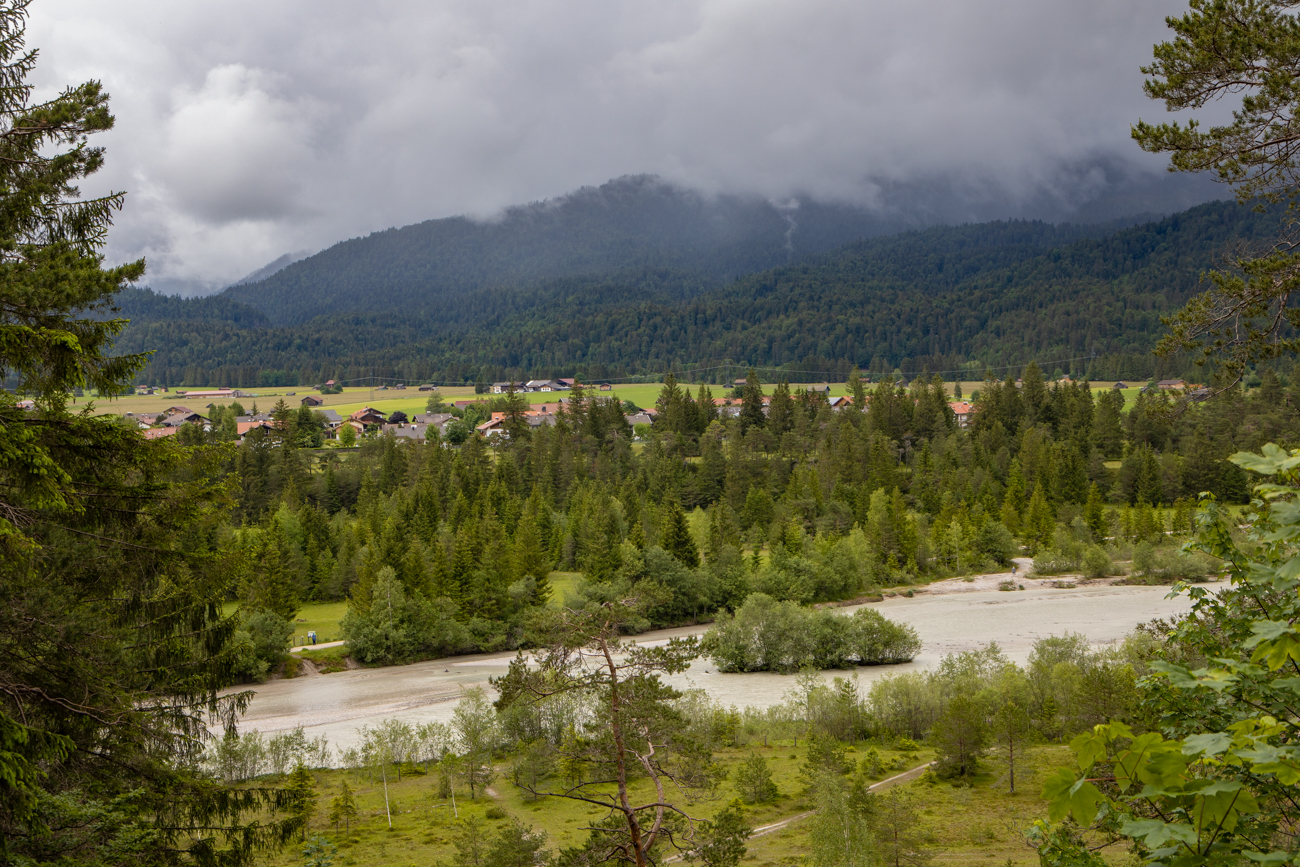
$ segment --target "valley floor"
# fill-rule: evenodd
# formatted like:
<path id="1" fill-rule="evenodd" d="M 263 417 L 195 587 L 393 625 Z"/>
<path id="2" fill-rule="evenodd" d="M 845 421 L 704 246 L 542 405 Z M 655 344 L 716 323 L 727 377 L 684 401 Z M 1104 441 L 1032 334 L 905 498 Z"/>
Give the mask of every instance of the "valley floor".
<path id="1" fill-rule="evenodd" d="M 481 819 L 492 836 L 512 819 L 546 832 L 547 846 L 552 852 L 585 840 L 584 824 L 602 815 L 598 808 L 558 798 L 532 799 L 508 780 L 508 769 L 501 764 L 488 792 L 473 800 L 458 784 L 454 814 L 451 801 L 437 796 L 437 775 L 419 769 L 397 781 L 390 775 L 387 785 L 393 827 L 389 830 L 382 779 L 363 771 L 316 771 L 319 800 L 308 834 L 324 836 L 338 846 L 340 865 L 420 865 L 449 861 L 454 853 L 453 841 L 463 819 Z M 1063 746 L 1045 745 L 1032 748 L 1016 767 L 1017 791 L 1009 794 L 1005 761 L 990 755 L 983 773 L 968 784 L 954 785 L 918 771 L 934 757 L 927 749 L 908 753 L 881 748 L 886 770 L 872 779 L 873 783 L 916 769 L 889 784 L 904 786 L 917 797 L 922 836 L 935 865 L 1036 865 L 1038 856 L 1026 843 L 1022 832 L 1047 811 L 1040 793 L 1043 778 L 1070 760 Z M 808 850 L 809 819 L 813 805 L 799 772 L 805 749 L 786 741 L 767 746 L 757 743 L 721 751 L 717 757 L 733 777 L 740 761 L 755 753 L 766 757 L 781 795 L 772 803 L 745 807 L 748 824 L 761 832 L 750 839 L 744 863 L 774 867 L 799 864 Z M 345 779 L 357 798 L 359 818 L 347 832 L 328 822 L 329 804 Z M 728 780 L 712 794 L 683 804 L 692 817 L 708 819 L 739 796 Z M 296 844 L 268 862 L 286 867 L 302 862 Z M 860 743 L 850 748 L 848 758 L 859 761 L 870 745 Z"/>

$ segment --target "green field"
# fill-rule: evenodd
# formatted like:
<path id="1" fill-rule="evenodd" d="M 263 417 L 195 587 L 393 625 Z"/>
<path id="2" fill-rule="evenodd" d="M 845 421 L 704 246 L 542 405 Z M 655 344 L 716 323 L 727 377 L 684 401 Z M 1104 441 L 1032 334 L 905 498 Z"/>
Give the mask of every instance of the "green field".
<path id="1" fill-rule="evenodd" d="M 310 394 L 324 399 L 324 408 L 332 409 L 345 416 L 369 405 L 387 414 L 401 409 L 409 417 L 424 412 L 430 394 L 411 387 L 400 391 L 394 389 L 346 388 L 342 393 L 322 396 L 307 387 L 250 389 L 255 396 L 238 400 L 245 409 L 250 411 L 255 404 L 259 410 L 268 410 L 282 397 L 290 406 L 297 407 L 302 398 Z M 189 398 L 173 393 L 151 396 L 132 396 L 102 400 L 95 397 L 94 404 L 101 412 L 114 414 L 158 412 L 174 405 L 183 405 L 194 411 L 207 412 L 209 401 Z M 597 396 L 629 400 L 641 408 L 653 408 L 662 387 L 659 383 L 618 384 L 609 392 L 590 392 Z M 440 392 L 448 402 L 476 398 L 471 386 L 441 387 Z M 523 395 L 532 404 L 551 403 L 567 394 L 561 393 L 538 393 Z M 1123 389 L 1127 408 L 1133 405 L 1141 387 Z M 831 383 L 830 396 L 848 395 L 848 386 L 844 383 Z M 962 394 L 967 398 L 983 384 L 979 382 L 962 382 Z M 715 398 L 727 397 L 730 393 L 721 385 L 709 385 Z M 1108 389 L 1112 383 L 1093 383 L 1094 392 Z M 792 384 L 792 389 L 816 385 L 824 388 L 825 383 Z M 683 383 L 694 395 L 699 387 L 695 384 Z M 771 394 L 771 383 L 765 383 L 765 392 Z M 946 387 L 951 395 L 953 386 L 950 382 Z M 480 395 L 485 400 L 493 395 Z"/>
<path id="2" fill-rule="evenodd" d="M 549 574 L 549 580 L 552 588 L 552 592 L 549 601 L 549 607 L 563 607 L 568 601 L 573 592 L 577 582 L 582 573 L 578 572 L 566 572 L 554 571 Z"/>
<path id="3" fill-rule="evenodd" d="M 490 790 L 473 801 L 458 783 L 454 816 L 451 802 L 437 797 L 437 776 L 416 768 L 397 781 L 390 772 L 387 785 L 393 828 L 389 830 L 381 780 L 363 771 L 317 771 L 318 803 L 308 834 L 325 836 L 339 847 L 338 864 L 346 866 L 379 864 L 400 865 L 447 863 L 454 854 L 453 839 L 465 818 L 482 820 L 491 836 L 513 819 L 546 832 L 548 850 L 575 845 L 587 836 L 582 826 L 600 815 L 598 808 L 558 798 L 533 801 L 509 781 L 508 763 L 501 757 Z M 982 863 L 999 866 L 1038 864 L 1035 851 L 1026 847 L 1021 832 L 1047 811 L 1039 794 L 1043 777 L 1069 761 L 1066 749 L 1058 746 L 1041 746 L 1030 750 L 1017 766 L 1018 793 L 1008 794 L 1004 771 L 996 757 L 988 759 L 986 774 L 961 787 L 927 778 L 901 783 L 917 796 L 924 838 L 937 866 Z M 765 747 L 758 742 L 717 752 L 717 759 L 728 771 L 728 777 L 715 792 L 692 799 L 674 793 L 674 798 L 695 818 L 710 818 L 738 797 L 731 780 L 740 761 L 755 753 L 765 756 L 781 795 L 772 803 L 746 807 L 746 818 L 753 828 L 796 817 L 814 806 L 799 773 L 805 750 L 786 741 Z M 800 864 L 808 851 L 809 821 L 804 819 L 750 841 L 744 863 L 764 865 Z M 329 805 L 345 779 L 357 798 L 359 821 L 347 832 L 328 822 Z M 882 748 L 886 772 L 868 779 L 870 783 L 918 766 L 934 757 L 926 750 L 909 754 Z M 299 845 L 292 845 L 267 862 L 276 865 L 300 865 Z M 650 786 L 644 779 L 634 784 L 635 793 L 650 800 Z M 869 746 L 850 747 L 848 758 L 857 762 Z"/>
<path id="4" fill-rule="evenodd" d="M 306 643 L 306 634 L 312 630 L 316 631 L 319 643 L 342 639 L 340 624 L 347 611 L 348 604 L 344 601 L 336 602 L 310 603 L 302 606 L 293 623 L 294 633 L 291 639 L 292 646 L 298 646 Z M 239 607 L 238 602 L 228 602 L 224 607 L 224 614 L 228 616 L 234 613 Z"/>

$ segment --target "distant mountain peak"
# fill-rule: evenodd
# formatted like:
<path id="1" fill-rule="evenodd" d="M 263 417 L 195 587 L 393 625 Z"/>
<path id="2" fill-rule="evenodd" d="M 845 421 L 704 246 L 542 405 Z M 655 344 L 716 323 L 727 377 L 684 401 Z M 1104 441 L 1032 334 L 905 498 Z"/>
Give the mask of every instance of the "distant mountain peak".
<path id="1" fill-rule="evenodd" d="M 256 282 L 266 279 L 290 265 L 311 255 L 309 251 L 304 251 L 293 253 L 286 253 L 269 263 L 261 267 L 242 278 L 233 282 L 230 286 L 237 286 Z"/>

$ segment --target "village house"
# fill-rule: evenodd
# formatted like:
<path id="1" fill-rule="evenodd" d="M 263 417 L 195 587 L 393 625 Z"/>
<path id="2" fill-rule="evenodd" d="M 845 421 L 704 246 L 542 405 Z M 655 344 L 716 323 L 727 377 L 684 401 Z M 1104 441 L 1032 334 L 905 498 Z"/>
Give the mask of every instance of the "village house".
<path id="1" fill-rule="evenodd" d="M 154 428 L 142 431 L 144 437 L 149 440 L 154 440 L 159 439 L 176 434 L 180 428 L 173 427 L 168 428 Z"/>
<path id="2" fill-rule="evenodd" d="M 238 389 L 223 388 L 212 390 L 191 390 L 177 393 L 189 399 L 195 399 L 218 400 L 234 398 L 247 397 L 248 395 Z"/>
<path id="3" fill-rule="evenodd" d="M 413 419 L 413 423 L 435 428 L 440 436 L 445 436 L 450 423 L 457 419 L 452 413 L 426 413 L 422 414 L 417 414 Z"/>
<path id="4" fill-rule="evenodd" d="M 344 421 L 337 411 L 333 410 L 317 410 L 313 413 L 325 422 L 325 429 L 324 433 L 326 437 L 331 439 L 336 438 L 338 430 Z"/>
<path id="5" fill-rule="evenodd" d="M 500 418 L 494 418 L 481 424 L 476 427 L 476 432 L 485 438 L 503 437 L 507 435 L 504 425 L 504 419 Z"/>
<path id="6" fill-rule="evenodd" d="M 302 406 L 313 407 L 318 407 L 323 405 L 324 403 L 323 399 L 315 396 L 310 395 L 303 398 L 300 402 Z"/>
<path id="7" fill-rule="evenodd" d="M 1182 379 L 1168 379 L 1157 382 L 1157 388 L 1161 390 L 1182 390 L 1188 388 L 1188 383 Z"/>
<path id="8" fill-rule="evenodd" d="M 370 429 L 376 429 L 387 423 L 387 417 L 381 412 L 370 407 L 365 407 L 349 415 L 349 421 L 360 424 L 362 431 Z"/>
<path id="9" fill-rule="evenodd" d="M 430 425 L 417 423 L 401 423 L 397 424 L 386 424 L 381 427 L 384 434 L 391 434 L 400 441 L 424 442 Z"/>
<path id="10" fill-rule="evenodd" d="M 236 423 L 236 439 L 241 444 L 245 443 L 247 436 L 252 432 L 256 430 L 262 430 L 268 432 L 274 431 L 274 426 L 272 422 L 268 420 L 255 420 L 257 421 L 239 422 Z"/>
<path id="11" fill-rule="evenodd" d="M 959 401 L 949 404 L 954 414 L 959 427 L 964 428 L 968 426 L 971 418 L 972 408 L 970 403 L 963 401 Z"/>
<path id="12" fill-rule="evenodd" d="M 184 424 L 192 424 L 200 427 L 205 431 L 211 430 L 211 421 L 198 413 L 186 411 L 172 413 L 161 419 L 156 423 L 164 427 L 178 427 Z"/>

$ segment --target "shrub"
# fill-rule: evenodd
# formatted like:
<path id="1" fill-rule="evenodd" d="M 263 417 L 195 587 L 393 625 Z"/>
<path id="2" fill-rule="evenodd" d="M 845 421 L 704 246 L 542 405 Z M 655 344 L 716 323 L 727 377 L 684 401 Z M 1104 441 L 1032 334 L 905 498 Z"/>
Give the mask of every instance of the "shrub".
<path id="1" fill-rule="evenodd" d="M 446 655 L 462 651 L 470 646 L 471 636 L 466 627 L 455 619 L 456 604 L 442 597 L 432 602 L 416 592 L 407 594 L 391 567 L 381 567 L 375 586 L 374 598 L 384 600 L 383 604 L 376 603 L 366 610 L 349 612 L 342 621 L 341 628 L 353 656 L 363 662 L 383 664 L 408 661 L 419 656 Z"/>
<path id="2" fill-rule="evenodd" d="M 259 610 L 252 613 L 241 612 L 233 643 L 233 667 L 236 674 L 246 680 L 263 680 L 270 669 L 285 660 L 293 627 L 287 620 L 271 611 Z"/>
<path id="3" fill-rule="evenodd" d="M 938 755 L 936 761 L 938 775 L 944 779 L 964 778 L 972 776 L 978 771 L 979 761 L 985 749 L 988 737 L 984 714 L 973 696 L 958 694 L 952 700 L 933 728 L 931 738 Z"/>
<path id="4" fill-rule="evenodd" d="M 764 803 L 775 799 L 779 793 L 765 758 L 755 753 L 742 762 L 736 772 L 736 790 L 744 801 L 751 804 Z"/>
<path id="5" fill-rule="evenodd" d="M 1145 583 L 1166 584 L 1179 580 L 1203 580 L 1211 571 L 1211 566 L 1202 556 L 1186 554 L 1176 548 L 1168 547 L 1154 547 L 1144 541 L 1135 548 L 1133 556 L 1134 575 Z"/>
<path id="6" fill-rule="evenodd" d="M 1114 564 L 1109 554 L 1100 545 L 1091 545 L 1085 555 L 1082 566 L 1083 573 L 1090 578 L 1101 578 L 1115 573 Z"/>
<path id="7" fill-rule="evenodd" d="M 871 608 L 862 608 L 850 617 L 827 610 L 807 609 L 791 601 L 780 602 L 762 593 L 750 595 L 733 616 L 722 614 L 704 637 L 704 649 L 721 671 L 768 671 L 791 672 L 809 666 L 820 668 L 841 668 L 852 665 L 890 664 L 912 660 L 920 648 L 920 641 L 912 627 L 893 623 Z"/>
<path id="8" fill-rule="evenodd" d="M 975 550 L 985 558 L 1000 566 L 1008 566 L 1016 551 L 1016 546 L 1014 538 L 1008 529 L 1000 522 L 987 518 L 978 531 L 974 543 Z"/>

